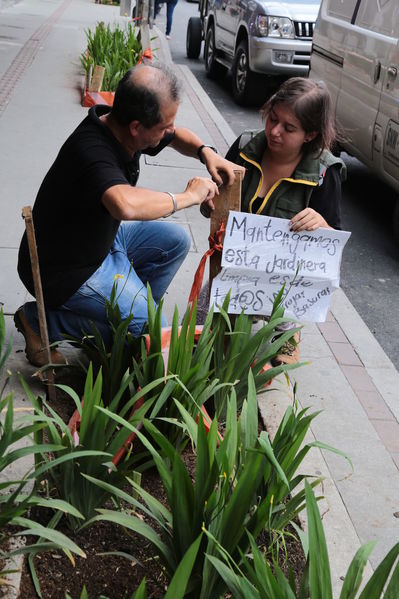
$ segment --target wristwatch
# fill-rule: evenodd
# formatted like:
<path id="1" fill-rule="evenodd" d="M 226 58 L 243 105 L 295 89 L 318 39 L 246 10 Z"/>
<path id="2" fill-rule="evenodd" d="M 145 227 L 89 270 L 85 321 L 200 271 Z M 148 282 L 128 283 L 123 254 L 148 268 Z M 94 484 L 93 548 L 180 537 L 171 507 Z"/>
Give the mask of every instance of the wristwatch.
<path id="1" fill-rule="evenodd" d="M 202 164 L 205 164 L 205 162 L 202 157 L 202 151 L 204 148 L 208 148 L 212 149 L 215 153 L 218 153 L 216 148 L 210 145 L 204 144 L 202 145 L 201 145 L 197 151 L 197 155 L 199 159 Z"/>

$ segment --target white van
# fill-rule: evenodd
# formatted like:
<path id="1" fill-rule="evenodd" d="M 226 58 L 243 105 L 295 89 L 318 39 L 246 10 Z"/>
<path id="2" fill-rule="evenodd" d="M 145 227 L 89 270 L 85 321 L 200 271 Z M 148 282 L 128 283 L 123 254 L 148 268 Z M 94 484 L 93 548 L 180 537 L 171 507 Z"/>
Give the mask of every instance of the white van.
<path id="1" fill-rule="evenodd" d="M 314 32 L 310 71 L 310 78 L 325 80 L 331 93 L 337 122 L 343 127 L 349 139 L 344 144 L 344 149 L 366 164 L 399 193 L 399 0 L 322 0 Z M 395 233 L 399 241 L 399 200 L 396 204 L 394 220 Z"/>

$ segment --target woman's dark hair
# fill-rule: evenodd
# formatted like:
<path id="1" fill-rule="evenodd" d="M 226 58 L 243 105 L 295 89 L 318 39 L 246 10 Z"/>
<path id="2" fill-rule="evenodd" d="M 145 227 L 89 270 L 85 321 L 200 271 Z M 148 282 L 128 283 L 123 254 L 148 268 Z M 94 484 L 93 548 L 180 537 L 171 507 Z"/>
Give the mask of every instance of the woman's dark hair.
<path id="1" fill-rule="evenodd" d="M 175 74 L 170 69 L 163 65 L 139 65 L 126 72 L 118 84 L 115 94 L 111 115 L 119 125 L 125 126 L 135 120 L 139 121 L 145 128 L 150 128 L 162 121 L 161 105 L 169 101 L 173 103 L 178 102 L 180 98 L 180 84 Z M 143 69 L 147 69 L 147 78 L 141 77 Z"/>
<path id="2" fill-rule="evenodd" d="M 287 80 L 280 86 L 276 93 L 269 98 L 260 111 L 262 118 L 265 120 L 276 104 L 287 104 L 294 112 L 306 134 L 317 133 L 315 138 L 303 145 L 303 152 L 319 154 L 325 149 L 330 149 L 337 136 L 337 132 L 334 123 L 331 98 L 324 81 L 317 81 L 300 77 L 295 77 Z"/>

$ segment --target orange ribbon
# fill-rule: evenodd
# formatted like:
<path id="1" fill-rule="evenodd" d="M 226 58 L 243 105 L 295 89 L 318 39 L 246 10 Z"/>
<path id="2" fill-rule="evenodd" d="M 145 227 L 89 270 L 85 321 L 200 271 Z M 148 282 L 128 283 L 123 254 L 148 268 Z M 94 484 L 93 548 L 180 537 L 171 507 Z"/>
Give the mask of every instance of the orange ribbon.
<path id="1" fill-rule="evenodd" d="M 223 252 L 223 241 L 226 228 L 224 222 L 222 222 L 218 230 L 215 232 L 214 236 L 210 235 L 209 238 L 209 249 L 207 250 L 202 258 L 195 274 L 190 294 L 188 302 L 191 307 L 191 311 L 192 313 L 194 299 L 198 298 L 202 285 L 206 261 L 208 257 L 212 255 L 216 252 Z"/>
<path id="2" fill-rule="evenodd" d="M 146 59 L 150 62 L 152 62 L 153 58 L 153 54 L 152 49 L 151 47 L 148 47 L 141 55 L 137 63 L 137 64 L 141 64 L 142 63 L 144 59 Z"/>

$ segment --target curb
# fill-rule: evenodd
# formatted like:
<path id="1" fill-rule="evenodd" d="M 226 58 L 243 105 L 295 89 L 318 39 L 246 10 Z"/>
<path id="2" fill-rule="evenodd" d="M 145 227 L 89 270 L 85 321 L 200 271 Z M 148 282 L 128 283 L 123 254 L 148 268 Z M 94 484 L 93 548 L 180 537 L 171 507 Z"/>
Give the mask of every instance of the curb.
<path id="1" fill-rule="evenodd" d="M 1 595 L 2 599 L 17 599 L 19 596 L 19 590 L 21 582 L 23 563 L 25 555 L 21 554 L 22 555 L 16 555 L 14 558 L 6 560 L 4 568 L 6 570 L 16 570 L 16 571 L 6 575 L 7 587 L 1 587 L 1 591 L 5 593 Z M 11 537 L 10 540 L 9 547 L 10 551 L 16 550 L 24 547 L 26 543 L 26 537 Z"/>
<path id="2" fill-rule="evenodd" d="M 334 294 L 331 308 L 331 312 L 339 324 L 344 333 L 356 352 L 370 377 L 389 408 L 394 415 L 397 421 L 399 421 L 399 373 L 376 339 L 355 309 L 341 288 L 338 288 Z"/>

